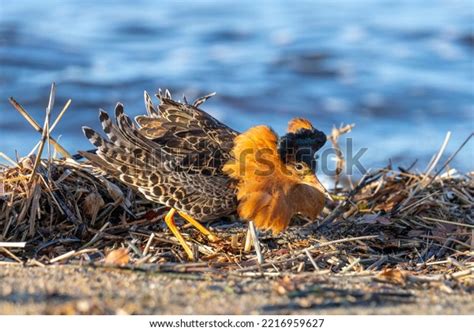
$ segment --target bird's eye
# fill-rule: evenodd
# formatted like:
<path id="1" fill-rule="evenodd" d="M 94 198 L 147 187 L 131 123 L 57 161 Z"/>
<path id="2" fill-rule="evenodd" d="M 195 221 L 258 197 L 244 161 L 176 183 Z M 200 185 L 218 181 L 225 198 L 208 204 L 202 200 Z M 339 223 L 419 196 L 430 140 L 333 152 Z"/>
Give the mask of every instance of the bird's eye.
<path id="1" fill-rule="evenodd" d="M 305 165 L 302 163 L 296 163 L 295 165 L 295 169 L 298 171 L 303 171 L 305 169 Z"/>

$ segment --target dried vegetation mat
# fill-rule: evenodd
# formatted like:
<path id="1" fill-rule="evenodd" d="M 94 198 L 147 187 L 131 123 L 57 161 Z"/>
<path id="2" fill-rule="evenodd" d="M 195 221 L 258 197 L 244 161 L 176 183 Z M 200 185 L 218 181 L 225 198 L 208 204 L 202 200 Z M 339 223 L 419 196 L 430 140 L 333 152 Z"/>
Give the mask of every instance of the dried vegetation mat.
<path id="1" fill-rule="evenodd" d="M 211 277 L 236 277 L 240 279 L 268 277 L 282 278 L 300 275 L 369 277 L 374 281 L 394 284 L 402 288 L 407 284 L 436 284 L 446 290 L 461 289 L 472 293 L 474 270 L 474 182 L 472 173 L 463 175 L 446 169 L 454 154 L 434 173 L 446 143 L 435 156 L 425 172 L 386 168 L 368 172 L 359 180 L 343 188 L 331 189 L 334 201 L 329 203 L 318 220 L 312 221 L 297 219 L 286 232 L 278 236 L 256 232 L 253 226 L 233 218 L 219 220 L 208 224 L 222 240 L 212 244 L 193 228 L 182 226 L 184 236 L 194 249 L 196 262 L 187 262 L 181 248 L 162 221 L 167 208 L 149 202 L 87 163 L 75 161 L 52 137 L 49 122 L 49 112 L 43 127 L 33 125 L 42 135 L 35 154 L 16 160 L 7 159 L 0 169 L 0 265 L 12 264 L 44 266 L 55 264 L 89 265 L 99 268 L 130 269 L 158 273 L 207 275 Z M 37 158 L 48 144 L 65 157 Z M 353 128 L 349 126 L 333 130 L 330 140 L 338 150 L 337 137 Z M 26 111 L 12 98 L 11 103 L 28 118 Z M 343 154 L 339 153 L 338 167 L 343 167 Z M 48 109 L 52 107 L 54 88 Z M 336 182 L 340 181 L 340 170 Z"/>

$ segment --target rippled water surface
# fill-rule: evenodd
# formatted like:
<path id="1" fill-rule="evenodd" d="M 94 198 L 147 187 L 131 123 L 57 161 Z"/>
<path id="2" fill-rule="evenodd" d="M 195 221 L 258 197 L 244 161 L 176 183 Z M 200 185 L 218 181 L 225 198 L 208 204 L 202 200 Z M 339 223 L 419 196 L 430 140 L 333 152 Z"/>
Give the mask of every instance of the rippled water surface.
<path id="1" fill-rule="evenodd" d="M 261 122 L 282 133 L 290 117 L 305 116 L 314 121 L 320 129 L 329 132 L 334 124 L 355 123 L 356 127 L 350 135 L 356 148 L 369 148 L 362 160 L 366 167 L 385 165 L 390 158 L 394 163 L 406 165 L 419 158 L 417 167 L 422 170 L 442 142 L 447 131 L 453 131 L 447 153 L 453 152 L 474 129 L 474 4 L 470 1 L 227 1 L 186 2 L 176 1 L 14 1 L 0 0 L 0 150 L 9 155 L 29 153 L 39 137 L 8 103 L 8 96 L 15 96 L 39 122 L 43 120 L 50 82 L 57 82 L 57 111 L 68 98 L 73 98 L 72 106 L 54 133 L 69 151 L 90 147 L 80 128 L 83 124 L 98 128 L 97 109 L 112 110 L 115 102 L 121 101 L 132 116 L 143 112 L 143 89 L 154 93 L 159 87 L 168 88 L 179 98 L 184 93 L 190 99 L 215 90 L 219 94 L 204 105 L 204 109 L 240 131 Z M 453 165 L 465 171 L 474 169 L 472 142 L 459 155 Z"/>

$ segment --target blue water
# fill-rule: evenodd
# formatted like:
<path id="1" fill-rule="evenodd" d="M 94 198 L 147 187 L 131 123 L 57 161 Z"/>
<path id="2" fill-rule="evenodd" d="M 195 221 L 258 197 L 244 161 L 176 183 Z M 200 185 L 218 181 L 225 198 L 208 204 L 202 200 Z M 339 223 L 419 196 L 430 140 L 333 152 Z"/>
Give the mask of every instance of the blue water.
<path id="1" fill-rule="evenodd" d="M 362 161 L 367 168 L 386 165 L 390 158 L 394 164 L 408 165 L 418 158 L 417 168 L 422 170 L 441 144 L 447 131 L 453 132 L 446 154 L 453 152 L 474 129 L 474 5 L 472 1 L 371 1 L 196 1 L 192 2 L 139 0 L 131 1 L 0 1 L 0 151 L 9 155 L 29 153 L 40 137 L 9 104 L 7 98 L 12 95 L 42 124 L 51 81 L 57 83 L 56 113 L 69 97 L 73 100 L 72 106 L 53 134 L 70 152 L 91 147 L 80 130 L 82 124 L 98 128 L 97 108 L 112 110 L 115 103 L 121 101 L 132 116 L 143 112 L 143 89 L 153 92 L 160 88 L 169 88 L 178 98 L 184 93 L 190 99 L 215 90 L 219 94 L 204 105 L 204 109 L 240 131 L 258 123 L 268 124 L 281 133 L 292 116 L 305 116 L 315 122 L 317 127 L 327 132 L 340 123 L 356 123 L 351 135 L 355 148 L 368 147 Z M 452 165 L 463 171 L 474 169 L 472 141 L 457 157 Z"/>

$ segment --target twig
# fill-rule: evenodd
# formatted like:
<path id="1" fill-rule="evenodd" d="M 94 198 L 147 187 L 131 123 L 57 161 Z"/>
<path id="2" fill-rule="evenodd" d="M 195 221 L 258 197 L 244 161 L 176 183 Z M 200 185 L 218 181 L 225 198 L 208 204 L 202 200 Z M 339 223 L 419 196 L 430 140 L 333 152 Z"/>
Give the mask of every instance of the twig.
<path id="1" fill-rule="evenodd" d="M 93 237 L 89 242 L 82 246 L 84 247 L 81 248 L 86 248 L 90 246 L 96 242 L 100 237 L 103 233 L 103 232 L 110 224 L 110 222 L 106 222 L 100 229 Z"/>
<path id="2" fill-rule="evenodd" d="M 431 179 L 426 186 L 426 187 L 430 185 L 434 180 L 444 169 L 456 156 L 469 141 L 472 137 L 474 134 L 474 133 L 471 133 L 458 148 L 446 161 L 443 165 L 435 174 Z"/>
<path id="3" fill-rule="evenodd" d="M 0 242 L 0 247 L 13 248 L 24 248 L 26 244 L 26 242 Z"/>
<path id="4" fill-rule="evenodd" d="M 378 238 L 378 235 L 370 235 L 368 236 L 362 236 L 358 237 L 346 238 L 335 240 L 311 246 L 306 250 L 310 251 L 322 248 L 323 247 L 330 246 L 336 244 L 360 240 L 366 240 L 371 239 Z M 291 262 L 299 259 L 305 255 L 304 250 L 303 253 L 299 253 L 296 257 L 275 259 L 260 265 L 262 268 L 271 266 L 274 264 L 279 264 Z M 235 271 L 239 273 L 253 270 L 258 269 L 259 265 L 255 266 L 246 267 Z"/>
<path id="5" fill-rule="evenodd" d="M 430 217 L 422 217 L 423 220 L 427 220 L 428 221 L 444 223 L 449 224 L 455 225 L 463 227 L 467 227 L 473 229 L 474 229 L 474 225 L 466 224 L 467 223 L 462 223 L 451 221 L 443 220 Z"/>
<path id="6" fill-rule="evenodd" d="M 349 271 L 355 267 L 353 266 L 355 266 L 360 262 L 360 258 L 357 258 L 348 265 L 346 265 L 343 269 L 342 267 L 341 273 L 345 273 Z"/>
<path id="7" fill-rule="evenodd" d="M 151 244 L 155 236 L 155 235 L 154 231 L 150 236 L 143 251 L 143 254 L 141 255 L 146 256 L 148 254 Z"/>
<path id="8" fill-rule="evenodd" d="M 41 160 L 42 155 L 45 143 L 48 137 L 49 129 L 49 120 L 52 109 L 54 105 L 55 91 L 55 86 L 54 82 L 51 86 L 51 90 L 50 93 L 48 106 L 46 110 L 46 113 L 44 125 L 42 131 L 42 135 L 41 142 L 39 146 L 39 149 L 35 160 L 33 168 L 31 172 L 31 176 L 29 182 L 31 184 L 34 179 L 36 174 L 36 170 Z"/>
<path id="9" fill-rule="evenodd" d="M 22 260 L 20 259 L 14 254 L 6 248 L 4 247 L 0 247 L 0 250 L 4 252 L 9 256 L 15 260 L 20 263 L 22 263 Z"/>
<path id="10" fill-rule="evenodd" d="M 50 260 L 50 263 L 55 263 L 65 259 L 67 259 L 75 255 L 76 251 L 75 250 L 71 250 L 73 251 L 70 251 Z"/>
<path id="11" fill-rule="evenodd" d="M 12 165 L 15 167 L 19 166 L 17 165 L 19 164 L 12 160 L 12 159 L 2 152 L 0 152 L 0 157 L 4 158 L 7 161 Z"/>
<path id="12" fill-rule="evenodd" d="M 49 261 L 50 263 L 54 263 L 71 258 L 72 257 L 80 255 L 87 253 L 95 252 L 98 250 L 95 248 L 88 248 L 77 251 L 75 250 L 72 250 L 66 253 L 61 255 L 54 258 Z"/>
<path id="13" fill-rule="evenodd" d="M 451 136 L 451 132 L 449 130 L 446 135 L 445 139 L 439 150 L 435 155 L 433 161 L 429 164 L 428 165 L 425 171 L 425 176 L 428 176 L 431 172 L 436 166 L 440 159 L 448 143 Z"/>
<path id="14" fill-rule="evenodd" d="M 337 158 L 336 165 L 334 185 L 334 190 L 337 191 L 337 187 L 340 179 L 340 175 L 345 167 L 345 159 L 338 142 L 339 137 L 343 134 L 349 133 L 356 124 L 351 124 L 343 127 L 336 128 L 334 127 L 331 134 L 328 138 L 331 142 L 336 153 L 336 160 Z"/>
<path id="15" fill-rule="evenodd" d="M 245 253 L 249 253 L 251 249 L 252 244 L 252 240 L 250 230 L 250 226 L 249 226 L 247 231 L 246 234 L 244 246 L 244 251 Z"/>
<path id="16" fill-rule="evenodd" d="M 472 274 L 474 273 L 474 269 L 473 268 L 469 268 L 471 269 L 468 269 L 456 272 L 451 275 L 452 277 L 456 279 L 471 275 Z"/>
<path id="17" fill-rule="evenodd" d="M 9 97 L 9 101 L 12 105 L 28 122 L 35 130 L 41 134 L 43 134 L 43 130 L 41 127 L 26 111 L 13 97 Z M 48 138 L 50 141 L 54 146 L 64 157 L 68 158 L 72 158 L 71 154 L 66 151 L 53 137 Z"/>
<path id="18" fill-rule="evenodd" d="M 307 250 L 309 249 L 304 249 L 304 251 L 312 265 L 313 265 L 314 269 L 314 271 L 319 271 L 319 267 L 317 265 L 315 261 L 311 255 L 311 253 Z"/>
<path id="19" fill-rule="evenodd" d="M 65 113 L 68 109 L 72 101 L 70 98 L 66 103 L 61 111 L 51 126 L 49 132 L 50 135 L 54 129 L 59 122 L 62 118 Z"/>
<path id="20" fill-rule="evenodd" d="M 249 223 L 249 228 L 253 243 L 257 257 L 257 261 L 259 264 L 263 264 L 264 263 L 264 259 L 262 255 L 260 245 L 254 224 L 251 220 Z"/>
<path id="21" fill-rule="evenodd" d="M 370 182 L 374 180 L 378 179 L 382 172 L 381 170 L 371 174 L 369 168 L 369 171 L 363 175 L 358 184 L 354 189 L 350 191 L 346 199 L 342 202 L 328 215 L 319 223 L 319 228 L 329 224 L 346 211 L 347 206 L 350 205 L 350 201 L 362 188 Z"/>

